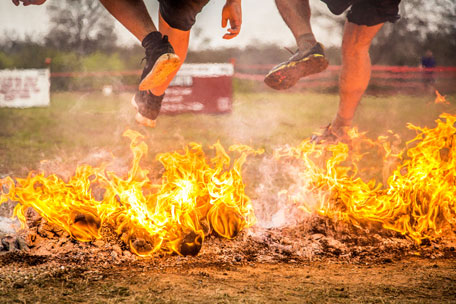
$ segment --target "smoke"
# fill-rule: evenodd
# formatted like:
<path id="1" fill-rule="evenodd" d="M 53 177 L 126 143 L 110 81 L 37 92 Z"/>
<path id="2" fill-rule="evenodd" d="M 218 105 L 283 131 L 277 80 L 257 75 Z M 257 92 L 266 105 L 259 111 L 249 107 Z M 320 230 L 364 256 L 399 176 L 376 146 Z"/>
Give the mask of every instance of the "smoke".
<path id="1" fill-rule="evenodd" d="M 46 175 L 55 174 L 67 181 L 74 174 L 75 170 L 78 166 L 87 165 L 94 167 L 98 167 L 104 165 L 107 171 L 115 172 L 117 175 L 122 176 L 126 175 L 130 166 L 129 159 L 122 157 L 114 157 L 111 151 L 104 149 L 96 149 L 81 157 L 74 155 L 66 155 L 62 152 L 59 156 L 51 160 L 47 160 L 41 161 L 37 171 L 42 172 Z"/>
<path id="2" fill-rule="evenodd" d="M 257 219 L 257 225 L 263 228 L 277 228 L 289 226 L 293 226 L 306 220 L 310 215 L 297 207 L 294 202 L 305 202 L 311 209 L 318 201 L 317 197 L 310 189 L 310 181 L 303 172 L 307 169 L 297 162 L 278 160 L 270 156 L 266 156 L 260 160 L 255 173 L 259 179 L 252 195 L 252 201 Z"/>

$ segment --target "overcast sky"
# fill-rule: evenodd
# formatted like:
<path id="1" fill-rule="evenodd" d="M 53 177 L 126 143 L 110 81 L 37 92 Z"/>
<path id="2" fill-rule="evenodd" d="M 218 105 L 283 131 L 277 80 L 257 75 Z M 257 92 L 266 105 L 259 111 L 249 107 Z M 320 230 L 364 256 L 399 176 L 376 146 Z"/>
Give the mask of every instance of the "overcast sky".
<path id="1" fill-rule="evenodd" d="M 274 0 L 243 0 L 243 24 L 241 33 L 237 38 L 230 40 L 221 39 L 225 31 L 221 27 L 221 13 L 225 0 L 212 0 L 203 10 L 198 16 L 195 26 L 202 29 L 201 33 L 197 38 L 193 33 L 191 43 L 191 48 L 199 45 L 204 38 L 209 38 L 211 42 L 210 47 L 241 46 L 245 46 L 260 41 L 266 43 L 275 43 L 286 46 L 292 46 L 294 42 L 292 35 L 281 18 L 274 3 Z M 14 36 L 13 33 L 22 36 L 26 33 L 34 35 L 39 39 L 48 29 L 48 19 L 46 11 L 46 3 L 41 6 L 15 7 L 11 0 L 0 0 L 0 32 L 2 36 L 5 31 L 9 32 L 8 36 Z M 321 28 L 314 24 L 314 30 L 316 35 L 320 41 L 327 44 L 340 44 L 340 35 L 330 35 Z M 131 44 L 136 42 L 132 35 L 116 21 L 116 28 L 118 32 L 119 39 L 122 44 Z M 145 2 L 155 22 L 157 18 L 158 4 L 157 0 L 150 0 Z M 324 5 L 317 1 L 313 1 L 315 5 Z M 61 1 L 59 0 L 48 0 L 48 3 L 52 1 Z"/>

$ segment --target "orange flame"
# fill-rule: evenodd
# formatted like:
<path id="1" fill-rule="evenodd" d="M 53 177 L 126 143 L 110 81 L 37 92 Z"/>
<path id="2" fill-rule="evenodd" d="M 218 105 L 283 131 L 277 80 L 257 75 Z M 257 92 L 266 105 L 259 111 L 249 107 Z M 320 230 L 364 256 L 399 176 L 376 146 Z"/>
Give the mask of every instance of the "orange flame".
<path id="1" fill-rule="evenodd" d="M 135 131 L 128 130 L 123 134 L 131 139 L 130 147 L 134 157 L 131 168 L 125 179 L 101 167 L 79 166 L 74 175 L 67 182 L 55 175 L 46 176 L 42 173 L 31 172 L 27 178 L 14 180 L 10 177 L 0 180 L 0 190 L 4 185 L 9 191 L 0 197 L 0 204 L 10 199 L 19 202 L 13 212 L 25 227 L 26 223 L 25 213 L 29 207 L 35 209 L 45 220 L 62 228 L 76 239 L 85 242 L 101 238 L 100 228 L 105 225 L 112 227 L 133 252 L 141 256 L 148 256 L 160 250 L 167 253 L 190 254 L 197 254 L 205 237 L 212 231 L 225 238 L 233 238 L 243 229 L 254 224 L 255 219 L 251 202 L 245 193 L 241 173 L 242 167 L 248 155 L 263 153 L 246 146 L 232 146 L 229 151 L 237 151 L 241 154 L 233 163 L 221 144 L 217 143 L 211 147 L 215 152 L 215 156 L 208 161 L 201 145 L 192 143 L 187 146 L 184 153 L 165 153 L 157 155 L 157 159 L 165 168 L 161 184 L 153 185 L 148 177 L 148 171 L 140 166 L 140 160 L 147 152 L 147 146 L 142 140 L 143 136 Z M 104 194 L 101 200 L 95 199 L 94 189 L 103 189 Z"/>
<path id="2" fill-rule="evenodd" d="M 446 104 L 446 105 L 450 104 L 449 101 L 446 100 L 446 96 L 440 94 L 439 91 L 435 90 L 436 97 L 434 101 L 435 104 Z"/>
<path id="3" fill-rule="evenodd" d="M 217 143 L 210 147 L 216 154 L 209 160 L 200 144 L 190 143 L 182 154 L 177 152 L 159 154 L 156 159 L 163 165 L 165 170 L 160 184 L 152 184 L 148 170 L 140 166 L 140 160 L 148 151 L 141 134 L 128 130 L 123 134 L 131 139 L 130 147 L 134 157 L 131 168 L 126 176 L 122 178 L 102 167 L 95 168 L 85 165 L 77 168 L 74 175 L 67 182 L 55 175 L 46 176 L 42 173 L 31 172 L 26 179 L 6 178 L 0 181 L 0 189 L 9 189 L 0 198 L 0 203 L 10 199 L 19 202 L 13 213 L 26 225 L 25 212 L 30 207 L 34 208 L 45 220 L 62 228 L 77 240 L 90 241 L 101 237 L 101 227 L 110 226 L 136 255 L 147 256 L 159 251 L 193 256 L 198 253 L 206 236 L 212 232 L 226 238 L 233 238 L 243 229 L 256 223 L 252 203 L 246 194 L 241 172 L 247 156 L 263 153 L 245 145 L 230 146 L 229 152 L 237 151 L 241 155 L 233 162 L 221 144 Z M 356 226 L 377 222 L 384 228 L 398 232 L 420 244 L 425 239 L 431 240 L 453 234 L 456 230 L 456 115 L 442 114 L 434 129 L 422 128 L 409 124 L 408 128 L 418 133 L 414 139 L 406 143 L 408 149 L 406 153 L 399 147 L 400 138 L 392 132 L 375 140 L 371 140 L 355 129 L 349 130 L 350 144 L 343 143 L 324 145 L 317 145 L 306 140 L 296 147 L 278 149 L 274 153 L 275 158 L 299 160 L 303 168 L 300 172 L 300 193 L 288 193 L 290 200 L 306 212 L 315 212 L 321 215 L 351 223 Z M 367 156 L 366 151 L 374 151 L 374 156 L 383 160 L 383 185 L 374 179 L 364 182 L 365 170 L 361 170 L 360 162 Z M 104 192 L 101 199 L 94 195 L 97 191 Z"/>
<path id="4" fill-rule="evenodd" d="M 434 129 L 422 128 L 409 124 L 408 128 L 417 131 L 417 137 L 408 143 L 407 158 L 396 168 L 383 187 L 373 179 L 366 183 L 360 177 L 357 164 L 360 159 L 360 145 L 373 145 L 382 149 L 385 159 L 391 158 L 400 163 L 402 151 L 394 151 L 383 136 L 376 142 L 361 138 L 355 129 L 351 131 L 352 149 L 346 144 L 342 143 L 326 146 L 312 144 L 308 139 L 295 148 L 277 151 L 276 158 L 292 157 L 302 160 L 306 170 L 301 171 L 301 178 L 308 181 L 306 193 L 311 192 L 316 198 L 317 204 L 312 206 L 304 201 L 298 196 L 290 197 L 304 211 L 313 212 L 359 225 L 366 222 L 379 222 L 384 228 L 396 231 L 420 243 L 424 239 L 435 239 L 452 233 L 456 228 L 456 115 L 442 114 Z M 322 167 L 318 165 L 328 154 L 329 157 Z"/>

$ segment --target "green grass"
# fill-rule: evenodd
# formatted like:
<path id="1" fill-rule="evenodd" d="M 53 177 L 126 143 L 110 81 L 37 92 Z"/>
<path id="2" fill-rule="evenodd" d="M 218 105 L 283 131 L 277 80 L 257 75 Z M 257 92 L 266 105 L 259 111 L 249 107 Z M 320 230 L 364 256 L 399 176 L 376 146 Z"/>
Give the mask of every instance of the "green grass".
<path id="1" fill-rule="evenodd" d="M 287 144 L 295 145 L 330 122 L 337 108 L 338 98 L 335 94 L 301 93 L 280 93 L 267 91 L 258 93 L 235 93 L 233 112 L 227 115 L 160 115 L 156 129 L 151 129 L 139 126 L 134 121 L 134 111 L 130 104 L 131 94 L 123 94 L 107 97 L 97 93 L 53 93 L 51 99 L 51 106 L 46 108 L 16 109 L 0 108 L 0 176 L 8 175 L 23 176 L 30 170 L 39 168 L 40 161 L 59 159 L 63 162 L 82 162 L 88 154 L 101 150 L 111 152 L 116 156 L 121 157 L 129 156 L 128 140 L 122 137 L 123 131 L 129 128 L 139 131 L 146 136 L 146 142 L 149 146 L 149 159 L 154 158 L 157 153 L 179 149 L 192 141 L 208 145 L 220 140 L 225 146 L 236 143 L 248 144 L 258 148 L 262 147 L 269 151 L 275 146 Z M 406 130 L 407 122 L 432 127 L 439 114 L 443 112 L 456 113 L 456 96 L 447 96 L 452 105 L 433 105 L 433 96 L 410 96 L 398 95 L 380 97 L 366 96 L 358 109 L 355 124 L 363 131 L 368 131 L 369 136 L 374 138 L 390 129 L 407 139 L 413 137 L 413 132 Z"/>

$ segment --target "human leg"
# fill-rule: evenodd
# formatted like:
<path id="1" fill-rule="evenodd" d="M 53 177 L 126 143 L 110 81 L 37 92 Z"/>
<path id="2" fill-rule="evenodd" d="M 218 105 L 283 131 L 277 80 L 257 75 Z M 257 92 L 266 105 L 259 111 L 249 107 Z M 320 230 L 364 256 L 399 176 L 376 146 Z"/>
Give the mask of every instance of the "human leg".
<path id="1" fill-rule="evenodd" d="M 303 50 L 310 49 L 316 42 L 315 38 L 312 31 L 310 20 L 311 12 L 309 4 L 309 0 L 276 0 L 275 2 L 280 14 L 285 22 L 292 32 L 296 40 L 299 49 Z"/>
<path id="2" fill-rule="evenodd" d="M 371 63 L 369 53 L 369 48 L 374 37 L 383 25 L 383 23 L 372 26 L 358 25 L 347 21 L 345 25 L 342 44 L 342 67 L 339 80 L 339 95 L 340 99 L 338 111 L 336 116 L 332 123 L 332 127 L 336 129 L 340 127 L 350 126 L 352 122 L 356 109 L 368 85 L 371 74 Z"/>
<path id="3" fill-rule="evenodd" d="M 154 62 L 153 68 L 147 70 L 148 74 L 143 73 L 140 89 L 135 95 L 132 100 L 132 104 L 137 108 L 136 120 L 140 123 L 151 127 L 155 127 L 155 120 L 159 114 L 165 91 L 176 74 L 186 57 L 188 48 L 190 30 L 194 23 L 197 15 L 209 0 L 176 0 L 170 1 L 164 0 L 160 0 L 159 22 L 160 38 L 163 35 L 162 41 L 152 41 L 157 39 L 155 33 L 151 33 L 141 42 L 146 49 L 146 57 L 147 61 L 145 72 L 149 62 Z M 173 57 L 169 57 L 169 51 L 167 54 L 167 49 L 172 52 L 171 56 L 180 59 L 173 61 Z M 155 58 L 157 53 L 159 54 L 165 53 L 157 59 L 148 59 Z M 151 48 L 147 51 L 150 44 Z M 159 46 L 151 47 L 158 44 Z"/>
<path id="4" fill-rule="evenodd" d="M 189 42 L 190 30 L 186 31 L 178 30 L 180 29 L 173 28 L 165 21 L 163 17 L 159 13 L 159 28 L 161 33 L 168 36 L 169 41 L 173 47 L 175 52 L 181 60 L 179 65 L 175 71 L 169 75 L 166 81 L 162 82 L 164 83 L 150 91 L 155 95 L 162 95 L 165 91 L 168 86 L 177 73 L 180 67 L 185 60 L 187 54 Z"/>
<path id="5" fill-rule="evenodd" d="M 325 128 L 322 135 L 314 135 L 311 140 L 316 143 L 327 142 L 336 142 L 341 141 L 347 143 L 351 142 L 347 134 L 350 127 L 358 105 L 369 83 L 371 72 L 371 65 L 369 53 L 369 48 L 374 37 L 384 23 L 373 26 L 358 25 L 347 21 L 344 28 L 342 47 L 342 67 L 339 79 L 339 98 L 340 98 L 338 110 L 336 115 L 332 122 Z"/>
<path id="6" fill-rule="evenodd" d="M 348 141 L 347 131 L 350 127 L 358 105 L 369 83 L 371 72 L 371 64 L 369 54 L 369 49 L 373 39 L 385 22 L 396 22 L 399 18 L 399 6 L 400 0 L 385 0 L 381 1 L 371 0 L 323 0 L 329 7 L 332 5 L 341 11 L 345 10 L 344 3 L 352 5 L 347 15 L 347 21 L 344 28 L 342 47 L 342 68 L 339 79 L 339 105 L 337 113 L 332 123 L 328 125 L 322 135 L 313 135 L 312 140 L 317 143 L 324 141 Z"/>
<path id="7" fill-rule="evenodd" d="M 155 126 L 155 119 L 158 115 L 163 97 L 163 93 L 155 95 L 151 94 L 147 91 L 161 85 L 163 81 L 167 79 L 168 74 L 174 73 L 174 72 L 180 64 L 180 59 L 175 53 L 171 45 L 166 38 L 158 31 L 149 14 L 143 0 L 100 0 L 103 6 L 142 43 L 146 53 L 146 64 L 141 76 L 140 89 L 143 91 L 138 91 L 132 99 L 132 104 L 137 109 L 136 119 L 139 123 L 151 127 Z"/>
<path id="8" fill-rule="evenodd" d="M 167 82 L 171 74 L 175 73 L 180 65 L 180 60 L 169 43 L 167 39 L 163 37 L 167 33 L 158 32 L 148 12 L 143 0 L 99 0 L 110 13 L 134 35 L 141 41 L 146 50 L 146 65 L 142 74 L 139 88 L 144 91 L 148 90 L 157 91 L 159 95 L 163 94 L 164 90 L 157 90 L 157 87 L 160 87 Z"/>
<path id="9" fill-rule="evenodd" d="M 277 90 L 287 89 L 293 86 L 300 78 L 323 71 L 327 67 L 328 63 L 324 55 L 323 46 L 315 40 L 310 23 L 311 12 L 308 0 L 276 0 L 277 7 L 283 19 L 294 35 L 299 50 L 287 61 L 282 63 L 275 67 L 266 75 L 264 80 L 267 85 Z"/>

